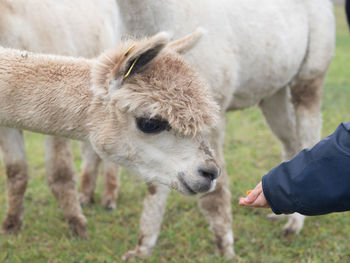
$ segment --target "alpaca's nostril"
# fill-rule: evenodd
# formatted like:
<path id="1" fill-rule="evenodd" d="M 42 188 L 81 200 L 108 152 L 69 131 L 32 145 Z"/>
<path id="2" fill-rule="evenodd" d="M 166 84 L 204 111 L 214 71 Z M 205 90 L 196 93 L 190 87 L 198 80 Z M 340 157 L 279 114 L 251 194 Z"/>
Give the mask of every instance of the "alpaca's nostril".
<path id="1" fill-rule="evenodd" d="M 211 180 L 212 181 L 218 178 L 220 174 L 220 169 L 215 166 L 200 166 L 198 170 L 199 175 L 203 177 Z"/>

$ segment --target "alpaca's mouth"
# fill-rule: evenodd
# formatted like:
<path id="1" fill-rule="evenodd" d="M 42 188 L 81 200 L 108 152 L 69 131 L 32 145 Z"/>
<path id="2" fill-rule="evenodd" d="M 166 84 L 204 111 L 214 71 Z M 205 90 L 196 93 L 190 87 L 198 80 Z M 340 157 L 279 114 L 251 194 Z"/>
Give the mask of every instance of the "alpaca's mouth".
<path id="1" fill-rule="evenodd" d="M 182 172 L 178 173 L 178 178 L 183 187 L 186 191 L 186 194 L 191 195 L 193 195 L 198 194 L 196 192 L 192 190 L 190 186 L 187 184 L 184 178 L 184 174 L 185 173 Z"/>

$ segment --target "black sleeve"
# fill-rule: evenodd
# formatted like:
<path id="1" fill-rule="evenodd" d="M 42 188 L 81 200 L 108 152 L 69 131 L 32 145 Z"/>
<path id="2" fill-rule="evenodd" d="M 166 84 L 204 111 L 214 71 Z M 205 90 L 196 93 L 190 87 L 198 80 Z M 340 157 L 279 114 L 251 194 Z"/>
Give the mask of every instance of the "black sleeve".
<path id="1" fill-rule="evenodd" d="M 350 0 L 346 0 L 345 7 L 347 19 L 349 27 L 350 27 Z"/>
<path id="2" fill-rule="evenodd" d="M 340 124 L 333 134 L 322 140 L 312 148 L 304 150 L 291 160 L 283 163 L 273 169 L 267 174 L 262 179 L 263 192 L 274 213 L 278 214 L 298 212 L 305 215 L 317 215 L 350 210 L 350 122 Z"/>

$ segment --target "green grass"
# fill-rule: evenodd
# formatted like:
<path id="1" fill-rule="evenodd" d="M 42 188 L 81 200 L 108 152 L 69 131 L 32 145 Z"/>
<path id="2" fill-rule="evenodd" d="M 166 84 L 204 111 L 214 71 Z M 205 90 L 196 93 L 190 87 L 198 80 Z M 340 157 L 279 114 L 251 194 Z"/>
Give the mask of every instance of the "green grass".
<path id="1" fill-rule="evenodd" d="M 264 217 L 269 211 L 237 207 L 238 197 L 244 194 L 246 189 L 252 188 L 267 171 L 280 162 L 280 145 L 267 128 L 261 114 L 257 108 L 247 110 L 228 114 L 228 121 L 225 151 L 228 171 L 231 178 L 232 206 L 234 220 L 233 227 L 235 234 L 235 250 L 241 262 L 350 262 L 350 213 L 344 213 L 308 218 L 300 236 L 283 237 L 280 230 L 285 222 L 270 222 Z M 105 211 L 99 204 L 101 190 L 101 179 L 98 186 L 96 197 L 98 202 L 91 207 L 84 208 L 84 212 L 88 219 L 88 230 L 90 238 L 87 242 L 72 237 L 55 200 L 46 184 L 44 167 L 43 136 L 25 132 L 30 171 L 30 180 L 25 200 L 26 214 L 23 229 L 19 234 L 10 236 L 0 235 L 0 262 L 121 262 L 120 256 L 129 249 L 133 248 L 137 242 L 138 224 L 146 187 L 127 173 L 123 174 L 121 191 L 117 210 L 112 212 Z M 215 243 L 206 221 L 197 207 L 196 198 L 187 198 L 173 192 L 168 202 L 168 207 L 157 246 L 152 257 L 145 262 L 227 262 L 223 259 L 215 256 Z M 323 113 L 324 121 L 323 136 L 330 134 L 341 121 L 349 121 L 350 105 L 350 38 L 345 21 L 343 8 L 338 6 L 336 10 L 337 20 L 337 51 L 327 78 L 324 94 Z M 5 174 L 2 166 L 0 178 L 0 218 L 4 217 L 6 208 L 5 187 Z M 75 142 L 75 155 L 77 168 L 81 162 Z"/>

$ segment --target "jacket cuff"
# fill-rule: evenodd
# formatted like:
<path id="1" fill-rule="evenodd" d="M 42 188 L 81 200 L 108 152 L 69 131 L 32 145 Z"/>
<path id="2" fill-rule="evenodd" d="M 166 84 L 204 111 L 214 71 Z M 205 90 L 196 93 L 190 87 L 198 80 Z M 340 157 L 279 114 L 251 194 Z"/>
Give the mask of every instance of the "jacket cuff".
<path id="1" fill-rule="evenodd" d="M 268 174 L 266 174 L 262 179 L 262 187 L 264 195 L 267 201 L 270 206 L 271 210 L 276 214 L 282 214 L 282 212 L 276 207 L 272 201 L 270 189 L 269 184 L 269 180 L 267 178 Z"/>
<path id="2" fill-rule="evenodd" d="M 274 213 L 279 214 L 289 214 L 297 211 L 300 207 L 298 202 L 294 195 L 294 187 L 292 183 L 291 174 L 297 175 L 299 173 L 298 169 L 300 168 L 300 157 L 305 154 L 302 153 L 299 157 L 291 161 L 285 162 L 274 168 L 269 172 L 263 176 L 262 180 L 262 184 L 263 190 L 265 197 L 271 208 Z"/>

